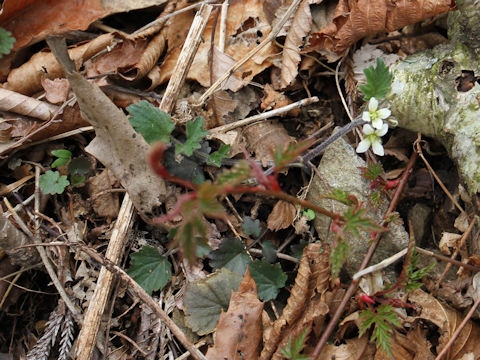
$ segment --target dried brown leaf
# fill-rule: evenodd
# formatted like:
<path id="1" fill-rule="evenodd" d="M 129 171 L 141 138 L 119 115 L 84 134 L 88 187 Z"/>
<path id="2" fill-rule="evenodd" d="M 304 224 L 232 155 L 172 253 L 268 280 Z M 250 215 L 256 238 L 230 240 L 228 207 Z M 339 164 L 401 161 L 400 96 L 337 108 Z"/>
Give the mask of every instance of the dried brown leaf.
<path id="1" fill-rule="evenodd" d="M 311 48 L 320 52 L 329 57 L 329 60 L 334 61 L 335 57 L 333 54 L 340 55 L 352 44 L 366 36 L 375 34 L 383 31 L 390 32 L 403 27 L 406 25 L 416 23 L 424 19 L 452 10 L 455 4 L 450 0 L 415 0 L 407 2 L 393 2 L 385 0 L 356 0 L 352 1 L 344 0 L 340 0 L 337 5 L 333 19 L 330 23 L 322 28 L 318 32 L 312 33 L 310 41 Z"/>
<path id="2" fill-rule="evenodd" d="M 267 121 L 265 122 L 256 123 L 246 127 L 244 130 L 244 135 L 249 146 L 249 150 L 255 153 L 255 159 L 262 162 L 262 165 L 267 166 L 269 161 L 273 161 L 273 155 L 278 148 L 282 148 L 293 140 L 287 133 L 284 127 L 277 121 Z"/>
<path id="3" fill-rule="evenodd" d="M 303 45 L 303 40 L 311 30 L 312 24 L 309 2 L 308 0 L 303 0 L 299 6 L 294 16 L 284 44 L 284 48 L 282 54 L 281 81 L 281 87 L 284 88 L 291 84 L 298 74 L 298 65 L 301 59 L 300 50 Z"/>
<path id="4" fill-rule="evenodd" d="M 264 88 L 264 96 L 261 100 L 263 101 L 260 106 L 262 110 L 270 110 L 279 108 L 291 104 L 292 102 L 286 95 L 282 93 L 275 90 L 272 85 L 266 84 Z M 299 108 L 291 110 L 287 113 L 281 114 L 282 117 L 288 115 L 293 117 L 297 116 L 302 112 Z"/>
<path id="5" fill-rule="evenodd" d="M 275 205 L 272 210 L 268 217 L 267 222 L 267 228 L 273 231 L 277 231 L 281 229 L 284 229 L 292 225 L 296 213 L 296 209 L 294 205 L 290 203 L 285 201 L 279 200 Z"/>
<path id="6" fill-rule="evenodd" d="M 143 215 L 152 214 L 155 208 L 162 204 L 166 191 L 164 182 L 155 175 L 146 160 L 145 155 L 151 148 L 142 137 L 138 135 L 131 126 L 126 115 L 112 103 L 110 99 L 94 84 L 90 83 L 73 69 L 73 64 L 69 61 L 68 56 L 61 41 L 55 40 L 49 40 L 49 44 L 64 68 L 73 92 L 77 95 L 77 100 L 84 115 L 94 127 L 96 132 L 96 137 L 85 149 L 108 167 L 127 190 L 136 209 Z"/>
<path id="7" fill-rule="evenodd" d="M 102 172 L 89 178 L 88 183 L 89 183 L 88 190 L 89 194 L 93 199 L 93 209 L 98 216 L 113 219 L 117 217 L 119 210 L 119 204 L 118 193 L 108 192 L 116 182 L 116 180 L 112 172 L 108 169 L 104 169 Z M 98 196 L 102 191 L 105 194 Z"/>
<path id="8" fill-rule="evenodd" d="M 42 86 L 45 91 L 45 97 L 50 103 L 55 104 L 62 103 L 67 100 L 69 88 L 68 80 L 64 78 L 51 80 L 47 78 L 42 78 L 41 83 Z"/>
<path id="9" fill-rule="evenodd" d="M 46 121 L 50 119 L 55 112 L 59 109 L 58 106 L 53 105 L 46 102 L 37 100 L 33 98 L 26 96 L 16 92 L 0 88 L 0 110 L 4 111 L 8 111 Z"/>
<path id="10" fill-rule="evenodd" d="M 60 78 L 64 77 L 62 69 L 51 52 L 47 51 L 43 51 L 36 54 L 27 62 L 21 66 L 11 71 L 8 76 L 7 83 L 2 87 L 26 95 L 30 95 L 42 89 L 41 81 L 44 76 L 50 79 Z M 106 48 L 112 41 L 114 37 L 112 34 L 103 34 L 89 42 L 69 50 L 69 54 L 77 66 L 84 62 L 100 51 Z"/>
<path id="11" fill-rule="evenodd" d="M 209 348 L 206 356 L 210 360 L 239 359 L 251 359 L 253 360 L 258 358 L 258 348 L 261 337 L 261 319 L 264 303 L 258 300 L 256 283 L 251 276 L 248 268 L 237 291 L 232 293 L 230 300 L 228 311 L 226 313 L 222 311 L 217 327 L 215 343 L 214 347 Z"/>

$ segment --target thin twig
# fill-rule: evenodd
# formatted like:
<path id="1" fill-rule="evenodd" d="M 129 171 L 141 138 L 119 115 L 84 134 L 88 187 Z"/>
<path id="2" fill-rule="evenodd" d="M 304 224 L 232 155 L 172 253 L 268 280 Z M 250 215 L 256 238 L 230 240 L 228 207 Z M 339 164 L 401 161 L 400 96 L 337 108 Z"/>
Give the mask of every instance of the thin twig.
<path id="1" fill-rule="evenodd" d="M 287 112 L 294 109 L 305 106 L 315 103 L 319 101 L 318 97 L 314 96 L 314 97 L 303 99 L 294 103 L 285 106 L 269 111 L 240 120 L 235 122 L 210 129 L 207 138 L 209 139 L 213 138 L 215 134 L 227 132 L 239 127 L 247 125 L 267 119 Z"/>
<path id="2" fill-rule="evenodd" d="M 219 38 L 219 42 L 218 47 L 221 52 L 224 52 L 226 39 L 226 24 L 228 9 L 229 4 L 229 0 L 225 0 L 222 5 L 221 8 L 220 25 Z"/>

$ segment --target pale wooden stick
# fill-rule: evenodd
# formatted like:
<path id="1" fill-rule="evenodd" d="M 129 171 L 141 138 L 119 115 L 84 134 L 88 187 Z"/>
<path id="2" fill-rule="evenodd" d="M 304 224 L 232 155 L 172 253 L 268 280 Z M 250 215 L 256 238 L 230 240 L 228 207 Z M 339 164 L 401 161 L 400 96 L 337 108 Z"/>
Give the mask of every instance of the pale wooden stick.
<path id="1" fill-rule="evenodd" d="M 195 106 L 201 106 L 221 85 L 227 79 L 244 64 L 268 44 L 273 41 L 284 25 L 290 17 L 296 10 L 298 6 L 302 0 L 294 0 L 282 18 L 275 26 L 266 38 L 258 45 L 254 48 L 246 55 L 236 63 L 220 77 L 217 80 L 200 98 L 198 102 Z"/>
<path id="2" fill-rule="evenodd" d="M 239 127 L 243 126 L 273 117 L 278 115 L 300 107 L 306 106 L 319 101 L 318 97 L 314 96 L 314 97 L 303 99 L 294 103 L 257 115 L 252 116 L 235 122 L 230 124 L 223 125 L 209 130 L 210 134 L 205 137 L 209 138 L 213 138 L 216 133 L 224 133 L 232 130 Z"/>
<path id="3" fill-rule="evenodd" d="M 219 38 L 219 42 L 218 47 L 221 52 L 224 52 L 225 47 L 226 35 L 226 22 L 228 10 L 229 2 L 229 0 L 225 0 L 222 5 L 221 8 L 220 27 Z"/>
<path id="4" fill-rule="evenodd" d="M 201 36 L 213 7 L 209 5 L 202 5 L 193 22 L 169 83 L 164 96 L 160 105 L 160 109 L 168 113 L 172 111 L 179 92 L 200 43 Z M 104 267 L 102 267 L 92 300 L 86 314 L 84 324 L 78 338 L 77 349 L 77 360 L 90 360 L 100 322 L 101 316 L 104 311 L 106 301 L 111 289 L 113 274 Z M 126 193 L 107 251 L 107 260 L 112 260 L 113 264 L 117 263 L 123 254 L 127 232 L 133 215 L 134 207 L 128 195 Z M 152 308 L 172 332 L 192 354 L 196 359 L 204 359 L 203 353 L 193 347 L 185 336 L 149 295 L 144 292 L 139 285 L 133 282 L 133 287 L 141 289 L 146 297 L 141 297 L 148 306 Z"/>

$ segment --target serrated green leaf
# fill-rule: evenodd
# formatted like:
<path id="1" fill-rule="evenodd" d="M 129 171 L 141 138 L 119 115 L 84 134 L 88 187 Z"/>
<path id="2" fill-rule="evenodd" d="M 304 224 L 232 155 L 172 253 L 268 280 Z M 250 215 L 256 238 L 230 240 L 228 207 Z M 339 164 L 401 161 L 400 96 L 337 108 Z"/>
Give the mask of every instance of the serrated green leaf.
<path id="1" fill-rule="evenodd" d="M 282 354 L 286 359 L 293 360 L 306 360 L 311 358 L 305 355 L 301 355 L 300 353 L 304 347 L 310 329 L 311 328 L 307 327 L 293 340 L 293 344 L 290 336 L 288 342 L 285 348 L 281 348 L 280 350 Z"/>
<path id="2" fill-rule="evenodd" d="M 170 115 L 158 109 L 146 101 L 141 101 L 137 104 L 133 104 L 127 107 L 127 110 L 131 116 L 130 116 L 129 120 L 133 128 L 144 137 L 145 140 L 150 144 L 160 141 L 166 143 L 170 143 L 170 136 L 175 127 L 175 123 L 171 121 Z"/>
<path id="3" fill-rule="evenodd" d="M 205 335 L 213 332 L 217 324 L 222 309 L 227 312 L 232 290 L 236 291 L 242 279 L 242 276 L 225 268 L 223 268 L 206 278 L 198 280 L 188 286 L 184 298 L 184 304 L 186 316 L 185 321 L 187 326 L 200 335 Z"/>
<path id="4" fill-rule="evenodd" d="M 250 264 L 249 267 L 250 272 L 257 285 L 259 299 L 266 301 L 275 299 L 278 294 L 280 288 L 284 287 L 287 279 L 287 275 L 283 272 L 279 263 L 271 264 L 264 260 L 256 261 Z"/>
<path id="5" fill-rule="evenodd" d="M 255 237 L 255 238 L 259 236 L 261 231 L 260 225 L 260 221 L 257 219 L 254 220 L 250 217 L 248 216 L 244 218 L 242 225 L 242 229 L 245 234 Z"/>
<path id="6" fill-rule="evenodd" d="M 49 170 L 44 174 L 40 175 L 39 180 L 39 184 L 40 188 L 44 194 L 61 194 L 64 190 L 70 183 L 65 175 L 60 176 L 60 173 L 57 171 L 53 171 Z"/>
<path id="7" fill-rule="evenodd" d="M 228 157 L 228 153 L 230 149 L 230 145 L 222 145 L 218 150 L 210 154 L 207 160 L 207 164 L 219 167 L 221 166 L 221 162 L 223 159 Z"/>
<path id="8" fill-rule="evenodd" d="M 261 243 L 262 249 L 262 253 L 266 260 L 270 263 L 274 263 L 277 259 L 277 247 L 270 241 L 265 241 Z"/>
<path id="9" fill-rule="evenodd" d="M 347 242 L 343 240 L 339 239 L 338 240 L 337 244 L 332 253 L 330 258 L 331 266 L 332 277 L 335 278 L 339 275 L 341 269 L 348 256 L 349 246 Z"/>
<path id="10" fill-rule="evenodd" d="M 247 266 L 251 261 L 251 260 L 246 251 L 243 243 L 239 239 L 235 238 L 226 238 L 222 240 L 222 241 L 218 249 L 210 253 L 209 257 L 210 259 L 210 266 L 216 269 L 223 268 L 227 268 L 232 271 L 242 275 L 244 274 Z"/>
<path id="11" fill-rule="evenodd" d="M 186 131 L 187 139 L 184 144 L 176 144 L 175 154 L 182 154 L 187 156 L 191 156 L 194 150 L 202 148 L 200 143 L 204 137 L 209 133 L 203 130 L 204 124 L 204 120 L 202 117 L 198 117 L 193 121 L 187 122 L 186 127 Z"/>
<path id="12" fill-rule="evenodd" d="M 171 279 L 172 276 L 171 271 L 171 265 L 167 258 L 159 253 L 158 249 L 148 246 L 143 246 L 138 252 L 131 255 L 131 265 L 127 272 L 145 291 L 151 295 L 153 291 L 161 290 Z"/>
<path id="13" fill-rule="evenodd" d="M 316 216 L 314 211 L 311 209 L 305 209 L 307 210 L 303 210 L 302 215 L 308 217 L 308 218 L 310 221 L 315 219 Z"/>
<path id="14" fill-rule="evenodd" d="M 363 70 L 366 77 L 367 83 L 359 87 L 361 92 L 364 94 L 364 99 L 367 101 L 374 97 L 377 99 L 381 99 L 385 97 L 391 86 L 392 75 L 387 67 L 381 58 L 377 58 L 376 67 L 371 66 Z"/>
<path id="15" fill-rule="evenodd" d="M 6 55 L 10 53 L 16 40 L 15 39 L 10 32 L 1 27 L 0 28 L 0 55 L 1 53 L 0 58 L 4 55 Z"/>

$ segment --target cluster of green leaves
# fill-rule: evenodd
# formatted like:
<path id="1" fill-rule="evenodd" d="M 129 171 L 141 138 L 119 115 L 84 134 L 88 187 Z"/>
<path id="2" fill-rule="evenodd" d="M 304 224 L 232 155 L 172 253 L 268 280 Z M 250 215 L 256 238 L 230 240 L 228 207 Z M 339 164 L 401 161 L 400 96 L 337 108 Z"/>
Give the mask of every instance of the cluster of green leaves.
<path id="1" fill-rule="evenodd" d="M 418 254 L 413 247 L 409 263 L 408 262 L 405 280 L 402 285 L 406 293 L 408 293 L 419 288 L 423 285 L 421 281 L 423 277 L 427 275 L 434 267 L 436 263 L 432 263 L 424 268 L 418 268 L 418 263 L 419 259 Z"/>
<path id="2" fill-rule="evenodd" d="M 286 359 L 293 360 L 307 360 L 311 357 L 304 355 L 300 355 L 305 345 L 307 338 L 308 333 L 309 333 L 311 328 L 307 327 L 296 337 L 292 340 L 290 336 L 285 347 L 280 349 L 281 353 Z"/>
<path id="3" fill-rule="evenodd" d="M 39 186 L 44 194 L 62 194 L 67 186 L 71 185 L 74 186 L 82 186 L 86 180 L 85 176 L 89 171 L 91 164 L 87 157 L 80 157 L 72 159 L 72 153 L 68 150 L 62 149 L 52 150 L 51 152 L 53 156 L 57 157 L 51 165 L 51 168 L 65 167 L 68 163 L 67 171 L 70 177 L 69 181 L 66 175 L 61 175 L 59 171 L 55 171 L 49 170 L 45 172 L 45 174 L 40 175 L 39 182 Z"/>
<path id="4" fill-rule="evenodd" d="M 377 349 L 380 348 L 391 357 L 393 357 L 390 346 L 393 333 L 393 326 L 400 327 L 401 325 L 397 315 L 394 310 L 393 306 L 387 304 L 383 304 L 374 309 L 369 307 L 368 309 L 362 311 L 360 315 L 362 322 L 359 331 L 359 335 L 362 336 L 373 324 L 374 326 L 373 333 L 370 339 L 372 342 L 376 342 Z"/>
<path id="5" fill-rule="evenodd" d="M 10 32 L 1 27 L 0 28 L 0 59 L 4 55 L 8 55 L 12 49 L 14 44 L 16 40 L 15 39 Z"/>
<path id="6" fill-rule="evenodd" d="M 366 78 L 366 84 L 359 87 L 364 96 L 365 101 L 369 100 L 373 97 L 377 99 L 381 99 L 385 97 L 391 87 L 392 75 L 387 67 L 381 58 L 377 58 L 376 67 L 371 66 L 363 70 Z"/>
<path id="7" fill-rule="evenodd" d="M 145 100 L 129 106 L 126 108 L 130 115 L 129 120 L 134 129 L 143 136 L 147 143 L 152 144 L 156 142 L 162 142 L 166 144 L 175 143 L 175 154 L 178 155 L 192 156 L 195 150 L 201 149 L 201 144 L 208 132 L 204 130 L 204 118 L 198 117 L 192 121 L 186 123 L 186 139 L 184 143 L 180 142 L 171 136 L 175 128 L 175 124 L 171 119 L 170 115 L 160 110 Z M 218 150 L 208 155 L 206 163 L 220 168 L 222 159 L 227 158 L 230 147 L 229 145 L 222 145 Z"/>

